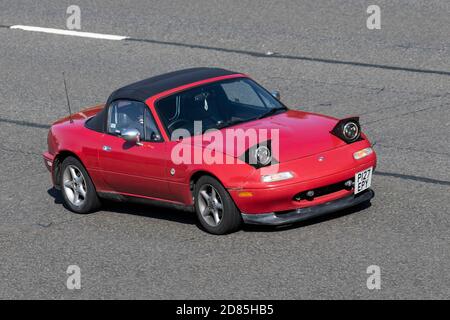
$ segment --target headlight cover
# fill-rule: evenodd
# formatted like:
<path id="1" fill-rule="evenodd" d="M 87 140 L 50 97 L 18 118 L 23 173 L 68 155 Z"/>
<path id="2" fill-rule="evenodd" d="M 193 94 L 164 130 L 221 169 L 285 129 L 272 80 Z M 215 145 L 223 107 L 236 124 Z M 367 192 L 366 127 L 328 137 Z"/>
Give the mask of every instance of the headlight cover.
<path id="1" fill-rule="evenodd" d="M 258 146 L 255 150 L 255 156 L 257 163 L 258 163 L 264 166 L 270 163 L 272 159 L 272 155 L 270 149 L 266 146 Z"/>
<path id="2" fill-rule="evenodd" d="M 347 143 L 352 143 L 361 139 L 361 128 L 359 122 L 359 117 L 351 117 L 353 118 L 348 118 L 340 120 L 335 126 L 331 132 L 334 135 L 338 137 Z"/>
<path id="3" fill-rule="evenodd" d="M 278 163 L 278 161 L 273 157 L 271 147 L 271 140 L 267 140 L 267 141 L 257 144 L 251 147 L 243 154 L 238 158 L 241 160 L 252 166 L 257 169 Z"/>
<path id="4" fill-rule="evenodd" d="M 356 122 L 348 121 L 343 127 L 343 133 L 344 137 L 350 141 L 352 141 L 358 138 L 359 134 L 359 128 Z"/>

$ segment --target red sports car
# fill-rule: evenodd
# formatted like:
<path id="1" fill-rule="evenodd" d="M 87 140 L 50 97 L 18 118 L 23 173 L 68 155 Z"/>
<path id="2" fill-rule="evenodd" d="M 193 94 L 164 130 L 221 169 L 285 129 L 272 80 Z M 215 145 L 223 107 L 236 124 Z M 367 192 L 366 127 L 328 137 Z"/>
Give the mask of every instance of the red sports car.
<path id="1" fill-rule="evenodd" d="M 89 213 L 99 208 L 102 198 L 120 200 L 135 199 L 195 211 L 202 227 L 212 234 L 224 234 L 237 230 L 242 223 L 273 225 L 289 224 L 322 215 L 369 201 L 375 194 L 370 188 L 373 171 L 376 165 L 376 156 L 367 137 L 362 133 L 358 117 L 353 117 L 339 120 L 328 116 L 288 109 L 280 100 L 277 92 L 271 93 L 244 74 L 216 68 L 193 68 L 157 76 L 120 88 L 112 93 L 105 104 L 89 108 L 53 123 L 48 135 L 48 151 L 44 153 L 44 161 L 51 174 L 54 186 L 61 191 L 67 208 L 78 213 Z"/>

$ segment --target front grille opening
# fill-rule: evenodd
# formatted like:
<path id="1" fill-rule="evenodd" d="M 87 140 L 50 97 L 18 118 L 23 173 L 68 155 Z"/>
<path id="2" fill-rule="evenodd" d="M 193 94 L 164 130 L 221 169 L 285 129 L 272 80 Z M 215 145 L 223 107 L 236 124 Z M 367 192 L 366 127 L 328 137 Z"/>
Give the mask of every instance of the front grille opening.
<path id="1" fill-rule="evenodd" d="M 300 201 L 304 200 L 308 201 L 312 201 L 316 198 L 343 190 L 351 191 L 354 187 L 354 177 L 340 182 L 322 187 L 301 192 L 295 195 L 293 198 L 294 201 Z"/>

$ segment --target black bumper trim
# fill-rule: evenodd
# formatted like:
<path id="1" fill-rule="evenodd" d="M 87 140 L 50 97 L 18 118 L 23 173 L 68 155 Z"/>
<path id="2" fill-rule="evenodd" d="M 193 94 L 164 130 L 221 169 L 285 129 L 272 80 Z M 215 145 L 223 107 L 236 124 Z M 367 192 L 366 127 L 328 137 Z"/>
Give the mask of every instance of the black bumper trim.
<path id="1" fill-rule="evenodd" d="M 352 195 L 339 199 L 331 201 L 318 205 L 304 208 L 300 208 L 292 211 L 276 214 L 278 213 L 249 214 L 241 213 L 244 223 L 248 224 L 265 225 L 283 225 L 306 220 L 354 206 L 367 201 L 373 198 L 375 194 L 373 190 L 369 189 L 356 195 Z"/>

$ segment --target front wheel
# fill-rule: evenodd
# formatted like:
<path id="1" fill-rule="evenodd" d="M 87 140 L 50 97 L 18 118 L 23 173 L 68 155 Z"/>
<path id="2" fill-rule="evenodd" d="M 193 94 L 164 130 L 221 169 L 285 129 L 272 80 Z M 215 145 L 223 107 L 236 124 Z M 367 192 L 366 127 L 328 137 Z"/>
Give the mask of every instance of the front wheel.
<path id="1" fill-rule="evenodd" d="M 60 184 L 65 206 L 72 211 L 78 213 L 88 213 L 93 211 L 100 206 L 100 201 L 97 195 L 95 187 L 86 170 L 79 160 L 73 157 L 67 157 L 62 163 L 60 179 Z"/>
<path id="2" fill-rule="evenodd" d="M 204 229 L 210 233 L 220 235 L 229 233 L 238 230 L 242 223 L 242 219 L 240 213 L 231 197 L 219 181 L 209 176 L 203 176 L 196 183 L 194 192 L 195 198 L 195 208 L 200 223 Z"/>

